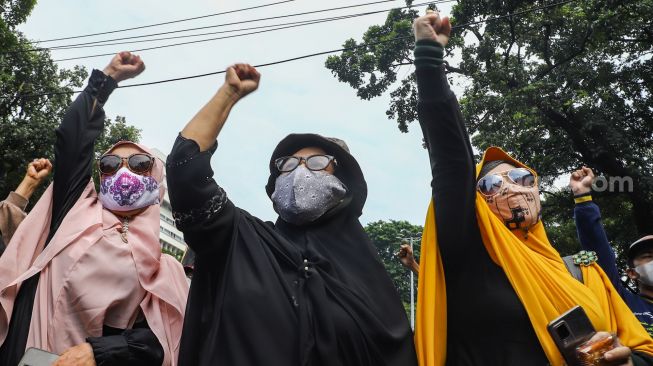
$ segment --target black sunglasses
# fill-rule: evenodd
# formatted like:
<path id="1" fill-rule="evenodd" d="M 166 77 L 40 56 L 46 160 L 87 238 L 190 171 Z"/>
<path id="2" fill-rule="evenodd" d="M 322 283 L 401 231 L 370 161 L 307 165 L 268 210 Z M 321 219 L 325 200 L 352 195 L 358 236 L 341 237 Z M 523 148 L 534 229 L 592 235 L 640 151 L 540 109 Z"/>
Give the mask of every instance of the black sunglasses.
<path id="1" fill-rule="evenodd" d="M 145 153 L 136 153 L 124 158 L 114 154 L 106 154 L 99 158 L 98 165 L 99 170 L 102 174 L 111 175 L 118 171 L 123 165 L 123 161 L 127 160 L 127 168 L 131 171 L 138 174 L 149 172 L 153 167 L 155 158 Z"/>
<path id="2" fill-rule="evenodd" d="M 534 173 L 524 168 L 515 168 L 508 171 L 490 174 L 483 177 L 477 182 L 477 188 L 484 196 L 492 196 L 497 194 L 501 188 L 504 181 L 503 176 L 507 176 L 512 183 L 525 187 L 534 187 L 536 180 Z"/>
<path id="3" fill-rule="evenodd" d="M 337 165 L 337 161 L 333 156 L 329 155 L 317 154 L 319 155 L 313 155 L 306 157 L 286 156 L 275 159 L 275 165 L 278 170 L 283 173 L 290 172 L 296 169 L 303 161 L 308 169 L 314 171 L 318 171 L 326 169 L 329 164 L 333 162 L 335 168 Z"/>

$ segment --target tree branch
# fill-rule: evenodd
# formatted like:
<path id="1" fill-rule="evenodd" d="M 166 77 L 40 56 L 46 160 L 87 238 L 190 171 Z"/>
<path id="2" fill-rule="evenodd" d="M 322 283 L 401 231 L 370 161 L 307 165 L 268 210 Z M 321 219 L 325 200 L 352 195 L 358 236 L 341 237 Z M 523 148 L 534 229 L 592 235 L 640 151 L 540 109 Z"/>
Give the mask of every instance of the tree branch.
<path id="1" fill-rule="evenodd" d="M 484 38 L 482 34 L 475 28 L 471 26 L 467 26 L 469 27 L 465 27 L 465 28 L 473 33 L 476 37 L 479 42 L 483 41 Z"/>
<path id="2" fill-rule="evenodd" d="M 557 63 L 550 66 L 536 75 L 534 81 L 539 81 L 551 72 L 558 67 L 567 63 L 583 53 L 585 51 L 585 47 L 593 31 L 592 27 L 590 26 L 587 31 L 583 40 L 578 50 Z"/>
<path id="3" fill-rule="evenodd" d="M 447 61 L 444 61 L 445 66 L 447 73 L 456 73 L 469 77 L 471 77 L 471 75 L 462 69 L 458 67 L 451 66 Z"/>
<path id="4" fill-rule="evenodd" d="M 545 24 L 544 27 L 545 48 L 544 49 L 544 59 L 548 67 L 551 68 L 553 67 L 553 63 L 551 62 L 550 47 L 551 25 L 552 24 Z"/>
<path id="5" fill-rule="evenodd" d="M 512 16 L 507 19 L 509 19 L 510 31 L 510 43 L 506 50 L 504 54 L 504 65 L 507 66 L 509 60 L 510 52 L 516 40 L 515 30 L 515 26 L 513 17 Z"/>

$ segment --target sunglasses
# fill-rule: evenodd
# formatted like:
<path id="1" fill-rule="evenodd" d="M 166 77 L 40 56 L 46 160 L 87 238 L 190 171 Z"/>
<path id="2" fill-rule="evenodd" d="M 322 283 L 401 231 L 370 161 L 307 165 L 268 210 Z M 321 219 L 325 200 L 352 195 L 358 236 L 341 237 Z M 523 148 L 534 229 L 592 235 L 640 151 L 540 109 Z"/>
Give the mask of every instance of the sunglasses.
<path id="1" fill-rule="evenodd" d="M 512 183 L 525 187 L 534 187 L 536 180 L 534 173 L 524 168 L 516 168 L 503 172 L 489 174 L 480 179 L 477 183 L 477 190 L 486 196 L 492 196 L 497 194 L 500 190 L 504 182 L 503 176 L 507 176 Z"/>
<path id="2" fill-rule="evenodd" d="M 337 161 L 332 155 L 312 155 L 305 158 L 302 157 L 290 156 L 281 157 L 275 160 L 275 165 L 278 170 L 283 173 L 290 172 L 296 169 L 303 161 L 308 169 L 314 171 L 318 171 L 326 169 L 333 161 L 334 167 L 337 166 Z"/>
<path id="3" fill-rule="evenodd" d="M 103 174 L 107 175 L 111 175 L 118 171 L 122 167 L 125 160 L 127 161 L 127 168 L 131 171 L 138 174 L 149 172 L 153 168 L 155 158 L 147 154 L 141 153 L 136 153 L 126 157 L 122 157 L 112 154 L 108 154 L 104 155 L 99 159 L 98 164 L 99 171 Z"/>

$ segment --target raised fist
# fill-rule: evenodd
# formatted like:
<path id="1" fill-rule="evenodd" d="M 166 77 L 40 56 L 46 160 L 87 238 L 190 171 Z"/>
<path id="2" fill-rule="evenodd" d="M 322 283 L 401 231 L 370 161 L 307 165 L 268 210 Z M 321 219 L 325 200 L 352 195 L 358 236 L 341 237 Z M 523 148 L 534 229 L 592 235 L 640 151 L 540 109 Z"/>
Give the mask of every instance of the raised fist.
<path id="1" fill-rule="evenodd" d="M 24 178 L 15 190 L 15 192 L 24 198 L 28 200 L 42 182 L 52 171 L 52 163 L 47 159 L 42 158 L 38 159 L 35 159 L 28 164 Z"/>
<path id="2" fill-rule="evenodd" d="M 397 256 L 403 266 L 409 269 L 411 269 L 415 260 L 413 252 L 413 250 L 410 245 L 406 244 L 402 244 L 398 253 L 397 252 Z"/>
<path id="3" fill-rule="evenodd" d="M 26 179 L 28 177 L 39 183 L 51 173 L 52 169 L 52 165 L 49 160 L 44 158 L 35 159 L 28 164 L 26 175 Z"/>
<path id="4" fill-rule="evenodd" d="M 577 170 L 571 174 L 570 178 L 569 187 L 571 188 L 574 195 L 579 195 L 591 192 L 591 187 L 595 176 L 593 172 L 590 168 L 586 167 L 582 167 L 581 169 Z"/>
<path id="5" fill-rule="evenodd" d="M 416 19 L 413 24 L 414 32 L 416 41 L 424 39 L 429 39 L 434 40 L 444 46 L 448 43 L 451 31 L 451 25 L 448 17 L 441 18 L 439 12 L 431 10 L 427 10 L 427 14 Z"/>
<path id="6" fill-rule="evenodd" d="M 145 65 L 140 56 L 134 55 L 127 51 L 123 51 L 114 56 L 113 58 L 103 71 L 107 75 L 112 77 L 118 83 L 127 79 L 136 77 L 145 70 Z"/>
<path id="7" fill-rule="evenodd" d="M 244 97 L 258 88 L 260 80 L 260 73 L 255 68 L 248 64 L 235 64 L 226 70 L 225 82 L 224 87 L 226 87 L 230 94 L 234 96 L 237 100 Z"/>

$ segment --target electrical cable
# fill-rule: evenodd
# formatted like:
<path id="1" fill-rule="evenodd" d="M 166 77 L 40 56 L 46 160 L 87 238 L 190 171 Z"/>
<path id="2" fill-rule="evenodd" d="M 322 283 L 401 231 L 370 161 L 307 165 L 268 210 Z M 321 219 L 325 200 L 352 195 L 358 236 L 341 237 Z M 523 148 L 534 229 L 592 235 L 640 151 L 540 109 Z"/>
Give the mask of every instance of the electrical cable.
<path id="1" fill-rule="evenodd" d="M 296 57 L 255 65 L 254 68 L 259 68 L 286 63 L 328 54 L 353 50 L 385 43 L 406 40 L 414 36 L 404 36 L 380 41 L 362 44 L 356 46 L 314 53 Z M 531 8 L 516 12 L 483 20 L 457 25 L 452 27 L 452 31 L 457 29 L 461 29 L 473 25 L 491 22 L 510 17 L 547 9 L 576 1 L 577 0 L 567 0 L 555 3 L 538 7 Z M 118 86 L 118 88 L 128 88 L 153 85 L 192 79 L 216 75 L 225 73 L 226 70 L 212 72 L 182 77 L 132 84 Z M 33 97 L 80 93 L 82 90 L 77 91 L 57 92 L 48 93 L 30 94 L 23 95 L 20 97 Z M 9 98 L 5 96 L 0 98 L 4 99 Z"/>

